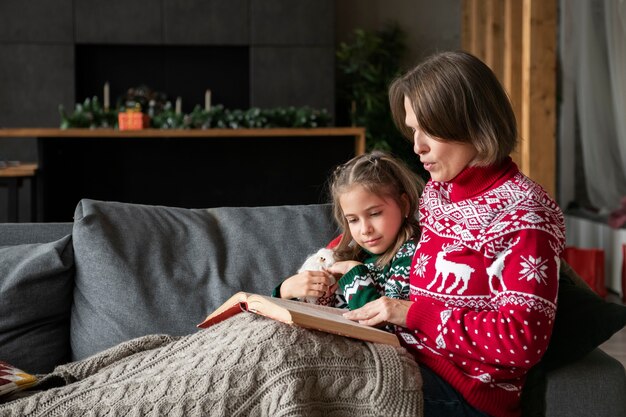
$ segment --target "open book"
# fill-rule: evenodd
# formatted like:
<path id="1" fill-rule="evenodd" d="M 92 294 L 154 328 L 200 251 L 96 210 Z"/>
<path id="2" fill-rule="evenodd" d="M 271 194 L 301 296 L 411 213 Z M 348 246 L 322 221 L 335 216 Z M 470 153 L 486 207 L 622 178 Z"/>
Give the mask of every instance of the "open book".
<path id="1" fill-rule="evenodd" d="M 342 314 L 348 310 L 259 295 L 243 292 L 239 292 L 234 295 L 197 326 L 204 329 L 231 317 L 243 311 L 247 311 L 289 324 L 307 328 L 377 343 L 381 343 L 400 346 L 397 337 L 393 334 L 374 327 L 366 326 L 344 318 Z"/>

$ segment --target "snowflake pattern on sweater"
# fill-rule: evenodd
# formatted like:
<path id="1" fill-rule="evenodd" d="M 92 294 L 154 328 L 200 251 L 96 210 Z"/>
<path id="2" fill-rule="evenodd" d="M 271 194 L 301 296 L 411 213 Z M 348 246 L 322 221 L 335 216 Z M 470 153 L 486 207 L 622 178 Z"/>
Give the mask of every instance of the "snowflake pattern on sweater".
<path id="1" fill-rule="evenodd" d="M 422 233 L 412 264 L 410 290 L 413 303 L 407 316 L 407 330 L 399 335 L 419 361 L 430 367 L 462 394 L 471 405 L 494 416 L 516 416 L 520 414 L 519 399 L 527 371 L 540 360 L 548 345 L 555 317 L 559 262 L 565 239 L 563 216 L 558 206 L 540 186 L 522 174 L 511 160 L 507 160 L 501 167 L 468 168 L 448 183 L 430 181 L 425 188 L 420 204 L 420 222 Z"/>

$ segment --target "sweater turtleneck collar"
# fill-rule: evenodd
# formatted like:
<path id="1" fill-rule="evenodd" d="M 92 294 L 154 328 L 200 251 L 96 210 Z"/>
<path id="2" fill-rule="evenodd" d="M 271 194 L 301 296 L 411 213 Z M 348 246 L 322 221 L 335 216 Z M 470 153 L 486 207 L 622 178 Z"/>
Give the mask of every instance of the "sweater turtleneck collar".
<path id="1" fill-rule="evenodd" d="M 486 191 L 497 187 L 510 179 L 520 171 L 514 162 L 508 157 L 500 163 L 487 166 L 483 166 L 467 167 L 462 171 L 453 179 L 447 183 L 450 194 L 450 200 L 453 202 L 458 202 L 478 195 Z"/>

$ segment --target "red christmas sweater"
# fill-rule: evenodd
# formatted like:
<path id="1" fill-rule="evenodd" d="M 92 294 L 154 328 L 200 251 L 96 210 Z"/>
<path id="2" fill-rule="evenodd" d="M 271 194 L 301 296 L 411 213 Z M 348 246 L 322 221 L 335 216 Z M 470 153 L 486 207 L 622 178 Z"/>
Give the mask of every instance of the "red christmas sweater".
<path id="1" fill-rule="evenodd" d="M 528 370 L 541 359 L 549 342 L 555 317 L 559 262 L 565 239 L 563 215 L 558 206 L 539 185 L 520 173 L 516 165 L 509 158 L 499 166 L 467 168 L 449 183 L 428 181 L 420 202 L 421 238 L 411 265 L 410 298 L 414 302 L 407 315 L 407 330 L 399 334 L 405 346 L 415 355 L 417 360 L 432 369 L 462 394 L 469 404 L 493 416 L 519 416 L 521 391 Z"/>

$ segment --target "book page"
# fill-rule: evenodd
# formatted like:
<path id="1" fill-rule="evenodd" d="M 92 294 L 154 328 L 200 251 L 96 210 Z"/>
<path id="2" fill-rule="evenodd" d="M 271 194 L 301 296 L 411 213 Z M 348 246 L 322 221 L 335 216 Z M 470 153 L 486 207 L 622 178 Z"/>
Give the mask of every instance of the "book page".
<path id="1" fill-rule="evenodd" d="M 330 321 L 381 332 L 388 333 L 375 327 L 367 326 L 343 317 L 343 313 L 347 312 L 347 309 L 341 309 L 325 306 L 316 305 L 302 302 L 264 296 L 256 294 L 248 298 L 248 307 L 250 310 L 254 310 L 254 304 L 253 299 L 257 297 L 262 298 L 269 302 L 297 313 L 313 316 Z"/>
<path id="2" fill-rule="evenodd" d="M 220 322 L 245 310 L 289 324 L 293 324 L 303 327 L 377 343 L 384 343 L 399 346 L 399 342 L 396 336 L 378 328 L 364 325 L 344 318 L 343 314 L 348 310 L 271 297 L 257 294 L 239 292 L 233 296 L 197 326 L 203 329 Z"/>

